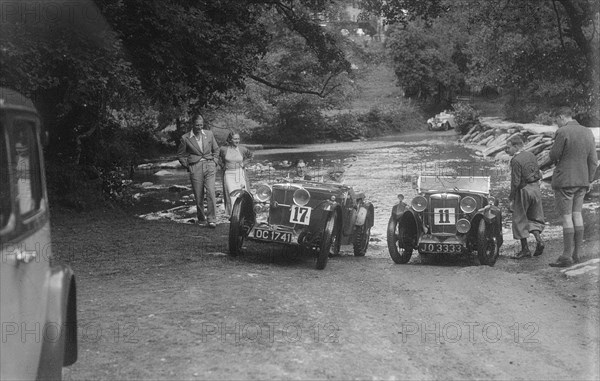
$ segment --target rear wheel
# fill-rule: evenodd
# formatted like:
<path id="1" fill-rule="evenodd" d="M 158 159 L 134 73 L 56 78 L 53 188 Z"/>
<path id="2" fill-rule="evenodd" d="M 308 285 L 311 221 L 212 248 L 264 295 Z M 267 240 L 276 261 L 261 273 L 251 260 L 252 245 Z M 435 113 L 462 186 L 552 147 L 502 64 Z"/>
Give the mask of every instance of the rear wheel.
<path id="1" fill-rule="evenodd" d="M 244 239 L 247 235 L 253 222 L 251 219 L 252 217 L 250 213 L 248 213 L 248 209 L 252 205 L 248 205 L 248 201 L 244 198 L 240 197 L 236 201 L 233 207 L 230 223 L 229 238 L 229 255 L 234 257 L 242 254 L 242 247 Z"/>
<path id="2" fill-rule="evenodd" d="M 490 266 L 494 266 L 498 256 L 498 252 L 496 249 L 496 242 L 492 235 L 493 231 L 492 226 L 487 227 L 485 220 L 481 219 L 479 223 L 477 234 L 477 256 L 481 264 Z"/>
<path id="3" fill-rule="evenodd" d="M 387 235 L 388 252 L 395 263 L 400 264 L 405 264 L 410 260 L 413 250 L 412 248 L 406 248 L 406 229 L 400 222 L 400 221 L 392 217 L 388 222 Z"/>
<path id="4" fill-rule="evenodd" d="M 445 122 L 443 125 L 443 129 L 444 131 L 448 131 L 450 129 L 450 125 L 449 122 Z"/>
<path id="5" fill-rule="evenodd" d="M 367 227 L 368 222 L 372 220 L 373 216 L 368 213 L 362 226 L 356 227 L 353 243 L 353 250 L 355 256 L 364 256 L 368 248 L 371 232 L 371 227 Z"/>
<path id="6" fill-rule="evenodd" d="M 355 237 L 353 243 L 353 250 L 355 256 L 365 256 L 369 244 L 371 228 L 368 228 L 364 225 L 356 228 Z"/>
<path id="7" fill-rule="evenodd" d="M 337 226 L 337 210 L 334 211 L 330 212 L 327 218 L 323 232 L 320 246 L 318 252 L 316 264 L 316 269 L 321 270 L 325 268 L 333 247 L 334 252 L 339 250 L 339 230 Z"/>

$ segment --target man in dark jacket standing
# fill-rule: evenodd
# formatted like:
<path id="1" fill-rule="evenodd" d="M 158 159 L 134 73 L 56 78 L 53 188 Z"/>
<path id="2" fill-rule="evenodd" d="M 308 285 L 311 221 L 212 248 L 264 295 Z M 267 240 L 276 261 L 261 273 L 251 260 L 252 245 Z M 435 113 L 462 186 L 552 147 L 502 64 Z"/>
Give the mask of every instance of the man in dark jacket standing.
<path id="1" fill-rule="evenodd" d="M 199 224 L 207 220 L 207 226 L 211 228 L 216 228 L 216 204 L 215 189 L 216 163 L 218 159 L 219 148 L 213 134 L 210 130 L 203 130 L 204 122 L 203 116 L 199 115 L 195 118 L 191 131 L 182 136 L 178 150 L 178 159 L 182 166 L 188 170 L 197 207 L 197 216 Z M 204 192 L 206 188 L 207 208 L 207 214 L 205 217 L 204 208 Z"/>
<path id="2" fill-rule="evenodd" d="M 511 191 L 509 196 L 510 208 L 513 214 L 512 229 L 514 238 L 520 240 L 521 244 L 521 251 L 516 255 L 516 259 L 528 258 L 532 256 L 528 246 L 527 240 L 529 233 L 533 234 L 536 240 L 536 249 L 533 255 L 538 256 L 543 253 L 544 245 L 541 237 L 541 233 L 545 226 L 544 215 L 542 205 L 542 197 L 539 182 L 541 175 L 537 161 L 536 156 L 527 151 L 523 151 L 524 142 L 520 135 L 511 138 L 507 143 L 507 153 L 513 156 L 510 163 L 511 169 Z"/>
<path id="3" fill-rule="evenodd" d="M 562 217 L 563 235 L 564 248 L 563 253 L 554 263 L 549 264 L 554 267 L 567 267 L 579 262 L 582 252 L 584 229 L 582 214 L 583 199 L 586 193 L 589 192 L 598 163 L 594 137 L 592 131 L 573 120 L 571 109 L 562 109 L 558 119 L 559 128 L 556 133 L 555 140 L 549 154 L 551 160 L 556 163 L 552 179 L 552 185 L 555 195 L 556 208 Z"/>

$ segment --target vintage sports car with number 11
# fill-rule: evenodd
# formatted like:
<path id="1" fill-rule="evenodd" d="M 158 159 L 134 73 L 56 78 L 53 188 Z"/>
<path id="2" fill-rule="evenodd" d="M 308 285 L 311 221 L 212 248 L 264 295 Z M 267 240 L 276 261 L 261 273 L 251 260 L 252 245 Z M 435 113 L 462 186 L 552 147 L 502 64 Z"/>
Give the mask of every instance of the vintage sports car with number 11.
<path id="1" fill-rule="evenodd" d="M 416 187 L 418 193 L 409 206 L 403 202 L 403 196 L 399 195 L 400 202 L 394 206 L 388 225 L 387 234 L 388 251 L 394 262 L 405 265 L 410 259 L 414 250 L 418 250 L 422 260 L 435 257 L 466 255 L 473 263 L 477 258 L 480 264 L 493 266 L 497 260 L 502 242 L 502 216 L 496 200 L 489 195 L 490 187 L 490 177 L 482 177 L 419 176 Z"/>
<path id="2" fill-rule="evenodd" d="M 342 184 L 291 180 L 291 182 L 284 181 L 270 185 L 261 183 L 253 194 L 245 190 L 237 190 L 238 197 L 233 207 L 230 223 L 229 242 L 229 255 L 234 256 L 241 254 L 243 241 L 248 240 L 297 246 L 310 250 L 316 254 L 316 269 L 325 269 L 329 256 L 338 254 L 341 245 L 353 244 L 354 256 L 364 256 L 369 245 L 370 231 L 374 221 L 374 206 L 365 200 L 364 194 L 354 192 L 353 188 Z"/>

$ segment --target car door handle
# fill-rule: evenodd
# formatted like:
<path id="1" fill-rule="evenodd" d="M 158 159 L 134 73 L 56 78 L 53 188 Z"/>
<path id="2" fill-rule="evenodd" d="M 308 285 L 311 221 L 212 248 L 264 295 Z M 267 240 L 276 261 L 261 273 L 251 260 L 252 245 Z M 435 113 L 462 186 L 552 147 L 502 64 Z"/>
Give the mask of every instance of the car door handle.
<path id="1" fill-rule="evenodd" d="M 20 248 L 16 248 L 13 252 L 7 255 L 14 256 L 17 263 L 28 263 L 36 259 L 37 257 L 37 251 L 21 250 Z"/>

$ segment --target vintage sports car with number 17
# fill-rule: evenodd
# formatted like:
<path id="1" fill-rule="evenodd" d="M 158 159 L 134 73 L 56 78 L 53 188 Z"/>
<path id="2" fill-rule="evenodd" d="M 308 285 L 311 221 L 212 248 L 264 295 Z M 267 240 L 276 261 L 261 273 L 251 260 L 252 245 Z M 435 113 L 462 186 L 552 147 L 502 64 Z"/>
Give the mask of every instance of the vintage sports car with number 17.
<path id="1" fill-rule="evenodd" d="M 374 219 L 374 206 L 366 201 L 364 194 L 354 192 L 353 188 L 341 184 L 317 182 L 301 180 L 295 181 L 289 180 L 270 185 L 261 183 L 253 194 L 245 190 L 237 190 L 238 197 L 233 207 L 230 223 L 229 242 L 229 254 L 234 257 L 242 253 L 242 244 L 245 239 L 269 243 L 298 246 L 316 253 L 316 269 L 325 269 L 329 256 L 338 254 L 341 245 L 353 244 L 354 256 L 364 256 L 369 244 L 370 232 Z"/>

